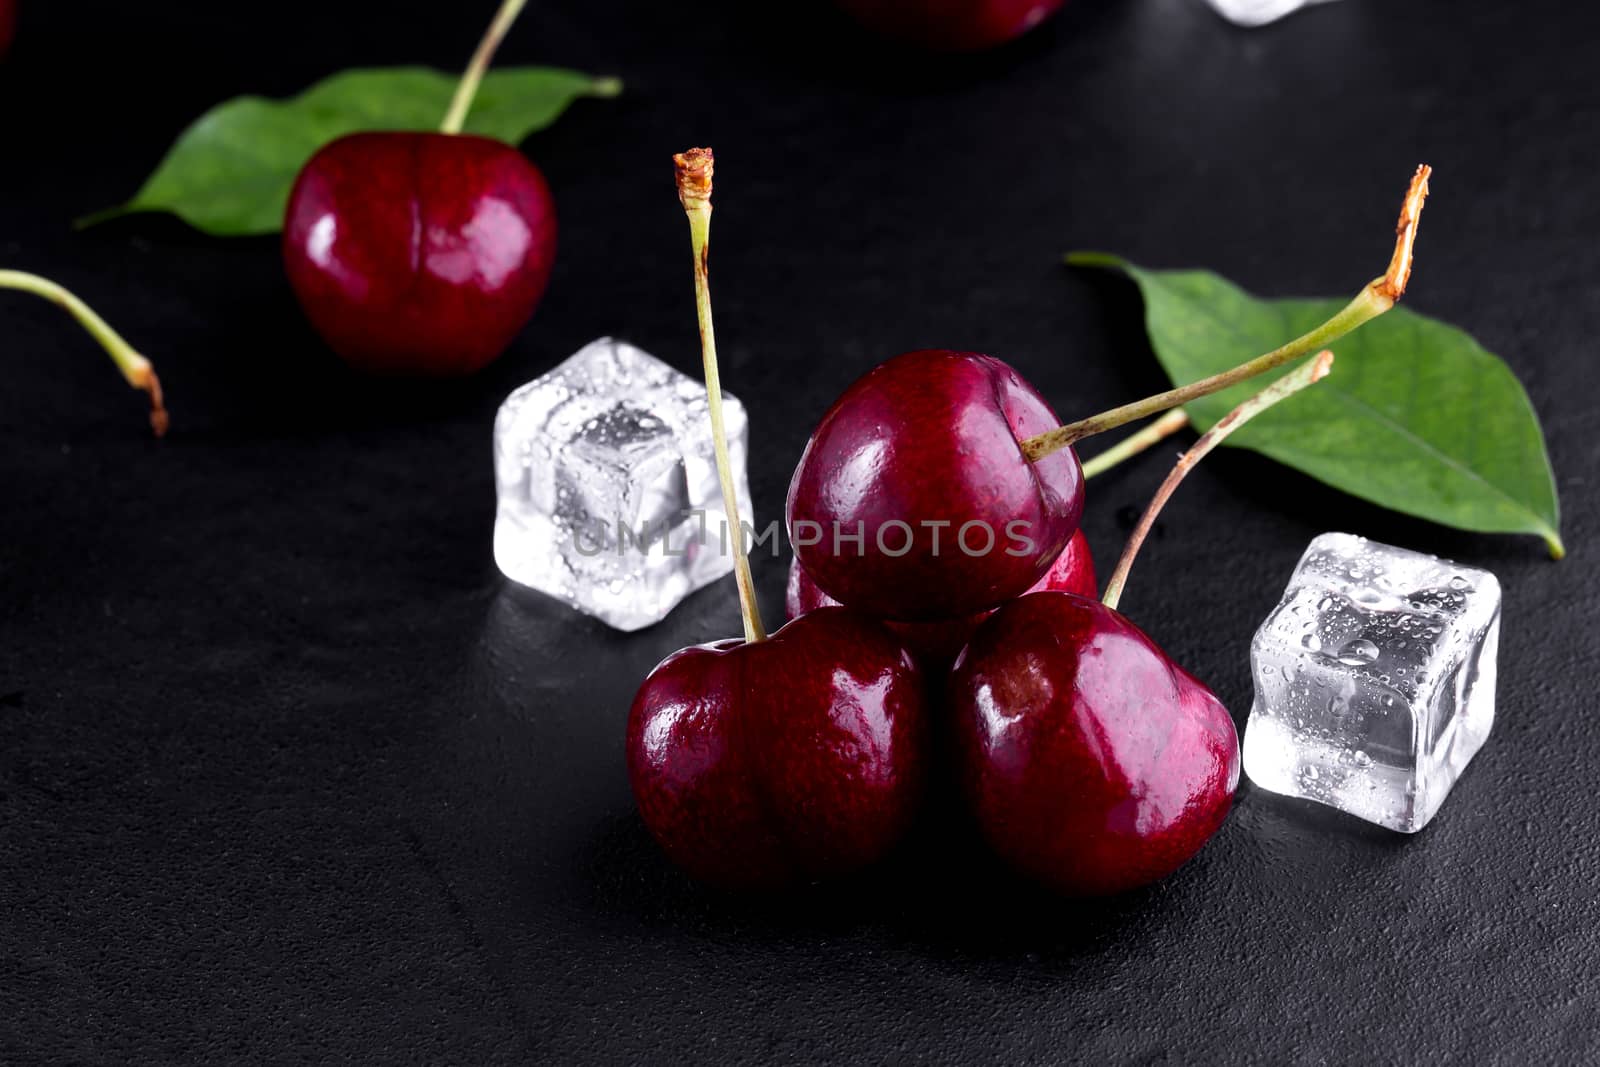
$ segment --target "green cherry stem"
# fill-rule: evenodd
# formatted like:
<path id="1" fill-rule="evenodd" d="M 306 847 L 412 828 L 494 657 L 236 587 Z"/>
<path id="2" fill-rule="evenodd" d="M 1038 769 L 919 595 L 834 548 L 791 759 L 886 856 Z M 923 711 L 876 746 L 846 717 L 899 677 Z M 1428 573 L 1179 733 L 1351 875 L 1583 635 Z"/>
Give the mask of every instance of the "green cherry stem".
<path id="1" fill-rule="evenodd" d="M 498 48 L 526 4 L 527 0 L 504 0 L 476 50 L 458 85 L 448 111 L 439 129 L 447 134 L 457 134 L 461 132 L 480 85 Z"/>
<path id="2" fill-rule="evenodd" d="M 1179 408 L 1167 412 L 1162 416 L 1107 450 L 1083 462 L 1082 468 L 1085 479 L 1094 477 L 1145 451 L 1189 424 L 1188 414 Z"/>
<path id="3" fill-rule="evenodd" d="M 74 317 L 106 350 L 130 385 L 147 393 L 151 404 L 150 422 L 154 434 L 158 437 L 165 435 L 169 425 L 169 417 L 164 405 L 161 385 L 151 363 L 135 349 L 101 317 L 79 298 L 58 284 L 37 275 L 18 271 L 0 270 L 0 289 L 10 289 L 35 294 L 58 305 Z"/>
<path id="4" fill-rule="evenodd" d="M 1242 403 L 1222 418 L 1181 457 L 1157 491 L 1136 526 L 1106 587 L 1102 602 L 1108 607 L 1116 609 L 1133 562 L 1165 504 L 1188 473 L 1211 451 L 1233 432 L 1248 421 L 1279 402 L 1320 380 L 1328 374 L 1334 359 L 1333 352 L 1323 351 L 1314 358 L 1279 379 Z"/>
<path id="5" fill-rule="evenodd" d="M 1277 368 L 1319 350 L 1367 322 L 1391 309 L 1403 295 L 1409 280 L 1418 221 L 1427 194 L 1431 167 L 1420 165 L 1413 176 L 1400 215 L 1395 248 L 1387 272 L 1371 282 L 1328 321 L 1283 346 L 1225 372 L 1051 430 L 1022 441 L 1022 450 L 1029 461 L 1036 461 L 1089 436 L 1186 404 Z M 1072 264 L 1102 263 L 1102 257 L 1092 255 L 1068 257 Z"/>
<path id="6" fill-rule="evenodd" d="M 714 156 L 710 148 L 695 148 L 674 156 L 678 194 L 689 221 L 693 253 L 697 314 L 716 462 L 728 528 L 732 536 L 736 580 L 746 642 L 759 642 L 767 637 L 760 616 L 744 542 L 744 528 L 740 519 L 736 490 L 727 445 L 709 287 L 709 240 Z"/>

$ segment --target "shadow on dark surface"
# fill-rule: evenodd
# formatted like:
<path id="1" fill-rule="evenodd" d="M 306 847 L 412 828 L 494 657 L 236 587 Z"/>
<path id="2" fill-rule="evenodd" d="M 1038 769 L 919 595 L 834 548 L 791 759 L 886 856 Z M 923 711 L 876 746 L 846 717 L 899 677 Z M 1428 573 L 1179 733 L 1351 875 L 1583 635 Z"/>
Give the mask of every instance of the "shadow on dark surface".
<path id="1" fill-rule="evenodd" d="M 1086 303 L 1091 322 L 1104 338 L 1106 348 L 1115 354 L 1115 362 L 1128 397 L 1132 399 L 1150 395 L 1170 388 L 1171 384 L 1162 372 L 1144 325 L 1144 300 L 1138 288 L 1122 271 L 1066 265 L 1060 267 L 1062 285 L 1081 288 L 1092 296 Z M 1069 420 L 1094 413 L 1060 411 L 1061 418 Z M 1116 434 L 1093 440 L 1103 448 L 1116 439 Z M 1241 354 L 1241 361 L 1256 353 Z M 1114 254 L 1120 254 L 1116 249 L 1107 249 Z"/>
<path id="2" fill-rule="evenodd" d="M 1313 843 L 1323 837 L 1336 837 L 1392 850 L 1401 850 L 1412 837 L 1399 834 L 1322 804 L 1272 793 L 1254 786 L 1248 778 L 1242 776 L 1230 820 L 1249 822 L 1252 834 L 1265 834 L 1274 839 L 1292 844 L 1303 841 Z"/>
<path id="3" fill-rule="evenodd" d="M 620 631 L 552 596 L 501 576 L 485 621 L 482 642 L 485 649 L 500 658 L 521 657 L 559 637 L 570 642 L 575 636 L 604 654 L 633 658 L 651 655 L 654 649 L 669 646 L 657 659 L 685 645 L 673 643 L 672 633 L 686 631 L 703 635 L 692 644 L 734 635 L 739 631 L 738 602 L 731 588 L 731 574 L 689 595 L 669 613 L 670 624 L 664 621 L 635 634 Z M 723 616 L 730 620 L 727 626 L 718 623 Z M 642 681 L 645 672 L 632 676 Z"/>
<path id="4" fill-rule="evenodd" d="M 1069 957 L 1086 951 L 1125 925 L 1138 925 L 1148 933 L 1159 928 L 1169 914 L 1154 903 L 1165 893 L 1160 885 L 1111 898 L 1063 898 L 1011 875 L 989 856 L 965 821 L 942 803 L 925 812 L 912 836 L 879 865 L 848 879 L 765 895 L 736 895 L 701 887 L 671 865 L 634 812 L 602 821 L 571 860 L 582 906 L 597 923 L 640 926 L 666 934 L 688 930 L 713 940 L 783 943 L 799 938 L 821 942 L 837 936 L 866 934 L 937 959 L 954 956 L 1037 962 L 1044 957 Z"/>
<path id="5" fill-rule="evenodd" d="M 1052 967 L 1073 958 L 1093 955 L 1112 942 L 1126 947 L 1130 927 L 1147 943 L 1170 924 L 1193 920 L 1185 904 L 1197 893 L 1194 881 L 1212 879 L 1211 863 L 1238 862 L 1241 849 L 1257 856 L 1256 863 L 1305 869 L 1309 877 L 1320 871 L 1332 842 L 1359 849 L 1378 868 L 1402 862 L 1415 838 L 1394 833 L 1323 806 L 1266 793 L 1242 779 L 1233 812 L 1216 839 L 1178 872 L 1151 886 L 1109 898 L 1064 898 L 1010 873 L 986 849 L 945 784 L 936 791 L 909 839 L 881 863 L 853 878 L 764 895 L 733 894 L 700 886 L 670 864 L 634 811 L 606 818 L 580 843 L 569 863 L 576 906 L 598 926 L 641 928 L 663 937 L 687 932 L 710 941 L 779 946 L 800 940 L 821 945 L 837 937 L 865 937 L 934 959 L 962 958 Z"/>

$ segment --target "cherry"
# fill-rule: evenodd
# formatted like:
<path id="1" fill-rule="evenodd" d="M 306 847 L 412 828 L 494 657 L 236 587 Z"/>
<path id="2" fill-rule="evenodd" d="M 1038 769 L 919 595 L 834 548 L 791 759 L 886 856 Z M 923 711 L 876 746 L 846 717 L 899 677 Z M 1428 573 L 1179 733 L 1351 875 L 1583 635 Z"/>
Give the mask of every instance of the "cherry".
<path id="1" fill-rule="evenodd" d="M 974 51 L 990 48 L 1020 36 L 1040 24 L 1062 7 L 1065 0 L 838 0 L 839 5 L 865 27 L 882 36 L 933 51 Z"/>
<path id="2" fill-rule="evenodd" d="M 8 50 L 14 36 L 15 26 L 15 0 L 0 0 L 0 57 L 3 57 Z"/>
<path id="3" fill-rule="evenodd" d="M 742 536 L 731 537 L 745 638 L 684 649 L 665 659 L 645 680 L 631 705 L 626 744 L 629 778 L 643 821 L 671 859 L 701 881 L 727 888 L 769 888 L 849 873 L 885 855 L 909 827 L 922 795 L 931 745 L 922 676 L 910 651 L 877 621 L 838 606 L 808 613 L 768 637 L 762 627 Z M 728 456 L 709 292 L 708 257 L 713 158 L 709 149 L 695 149 L 675 157 L 679 196 L 690 222 L 697 303 L 711 429 L 728 530 L 739 530 L 736 492 Z"/>
<path id="4" fill-rule="evenodd" d="M 1124 616 L 1094 601 L 1071 593 L 1032 593 L 1000 608 L 978 628 L 947 684 L 956 759 L 967 802 L 989 846 L 1016 869 L 1059 891 L 1077 894 L 1114 893 L 1158 880 L 1190 859 L 1220 826 L 1230 808 L 1241 767 L 1237 736 L 1227 709 L 1209 690 L 1176 665 Z"/>
<path id="5" fill-rule="evenodd" d="M 904 835 L 916 813 L 927 776 L 930 742 L 922 677 L 910 652 L 875 621 L 843 608 L 824 608 L 795 619 L 764 641 L 727 641 L 685 649 L 667 658 L 645 680 L 630 709 L 626 744 L 630 784 L 645 824 L 673 862 L 701 881 L 724 888 L 770 888 L 849 873 L 881 857 Z"/>
<path id="6" fill-rule="evenodd" d="M 845 390 L 813 432 L 791 482 L 787 501 L 788 535 L 803 569 L 828 596 L 877 617 L 906 621 L 958 618 L 991 608 L 1030 589 L 1060 554 L 1077 527 L 1083 504 L 1083 473 L 1070 447 L 1029 463 L 1019 442 L 1060 425 L 1045 400 L 1009 366 L 994 357 L 943 350 L 909 351 L 880 364 Z"/>
<path id="7" fill-rule="evenodd" d="M 919 623 L 887 623 L 887 628 L 903 639 L 929 671 L 940 669 L 951 663 L 985 617 L 985 613 L 957 619 Z M 1097 595 L 1097 581 L 1087 541 L 1081 530 L 1074 535 L 1043 577 L 1028 591 L 1064 591 L 1091 597 Z M 790 618 L 837 603 L 820 590 L 796 561 L 792 561 L 788 580 L 786 606 Z"/>
<path id="8" fill-rule="evenodd" d="M 319 150 L 299 173 L 288 203 L 281 248 L 289 281 L 312 324 L 335 351 L 357 370 L 398 375 L 449 376 L 473 373 L 500 355 L 531 317 L 548 283 L 556 248 L 556 209 L 542 173 L 510 145 L 460 132 L 493 55 L 527 0 L 504 0 L 460 82 L 439 132 L 367 132 L 344 136 Z"/>
<path id="9" fill-rule="evenodd" d="M 515 148 L 487 138 L 437 133 L 377 132 L 348 135 L 325 146 L 303 167 L 289 199 L 282 246 L 286 272 L 305 312 L 329 346 L 355 368 L 376 373 L 436 376 L 471 374 L 496 358 L 529 320 L 545 289 L 556 252 L 556 220 L 553 200 L 542 174 Z"/>
<path id="10" fill-rule="evenodd" d="M 1000 608 L 980 625 L 957 661 L 947 686 L 953 753 L 966 800 L 984 838 L 999 856 L 1024 874 L 1067 894 L 1106 894 L 1127 890 L 1165 877 L 1191 858 L 1219 828 L 1229 811 L 1239 775 L 1240 755 L 1235 725 L 1221 701 L 1115 609 L 1132 563 L 1160 509 L 1190 468 L 1235 429 L 1266 408 L 1325 376 L 1333 359 L 1327 351 L 1272 384 L 1222 419 L 1183 456 L 1147 508 L 1107 586 L 1105 604 L 1069 593 L 1032 593 Z"/>

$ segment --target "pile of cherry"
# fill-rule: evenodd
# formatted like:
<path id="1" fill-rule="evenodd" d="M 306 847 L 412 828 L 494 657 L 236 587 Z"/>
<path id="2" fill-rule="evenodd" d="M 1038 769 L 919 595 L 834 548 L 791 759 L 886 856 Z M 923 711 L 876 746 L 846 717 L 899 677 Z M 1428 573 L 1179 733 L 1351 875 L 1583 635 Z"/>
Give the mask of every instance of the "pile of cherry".
<path id="1" fill-rule="evenodd" d="M 790 622 L 769 637 L 762 629 L 743 547 L 733 538 L 745 637 L 684 649 L 668 657 L 645 680 L 631 706 L 626 741 L 629 779 L 644 822 L 672 861 L 700 881 L 724 888 L 775 888 L 848 874 L 884 857 L 908 831 L 929 788 L 955 787 L 989 847 L 1017 871 L 1057 890 L 1077 894 L 1116 893 L 1163 878 L 1185 863 L 1216 833 L 1230 809 L 1241 767 L 1236 727 L 1222 702 L 1115 609 L 1129 563 L 1161 504 L 1189 468 L 1237 424 L 1326 374 L 1333 355 L 1324 351 L 1234 410 L 1185 454 L 1146 513 L 1100 602 L 1080 525 L 1085 476 L 1070 443 L 1089 432 L 1180 403 L 1306 353 L 1293 343 L 1223 376 L 1063 427 L 1045 400 L 1013 368 L 990 356 L 939 350 L 907 352 L 876 367 L 844 391 L 813 433 L 790 483 L 786 519 L 796 558 L 789 585 Z M 676 157 L 680 197 L 690 219 L 707 386 L 728 514 L 736 515 L 726 463 L 707 274 L 712 153 L 698 148 Z M 1353 300 L 1354 320 L 1386 310 L 1403 291 L 1428 168 L 1420 168 L 1407 198 L 1391 268 Z"/>
<path id="2" fill-rule="evenodd" d="M 640 812 L 671 858 L 698 879 L 726 887 L 773 886 L 843 874 L 879 859 L 906 833 L 930 784 L 935 729 L 943 729 L 970 809 L 991 847 L 1021 870 L 1063 891 L 1111 893 L 1163 877 L 1193 855 L 1219 827 L 1230 807 L 1239 772 L 1239 743 L 1226 708 L 1120 614 L 1098 603 L 1092 562 L 1078 524 L 1084 500 L 1082 468 L 1070 447 L 1030 465 L 1017 442 L 1059 424 L 1042 398 L 1007 365 L 988 356 L 926 350 L 895 357 L 850 387 L 823 419 L 795 473 L 789 494 L 788 525 L 814 521 L 831 533 L 813 547 L 801 542 L 790 580 L 791 622 L 766 640 L 724 642 L 680 651 L 656 668 L 635 699 L 628 734 L 630 772 Z M 945 533 L 942 551 L 881 552 L 875 531 L 893 521 Z M 985 515 L 1022 516 L 1036 536 L 969 556 L 956 541 L 965 526 L 973 552 L 987 543 Z M 862 552 L 832 553 L 835 526 L 866 531 Z"/>
<path id="3" fill-rule="evenodd" d="M 1228 812 L 1238 778 L 1238 740 L 1223 704 L 1121 615 L 1097 602 L 1093 565 L 1077 521 L 1083 511 L 1083 473 L 1070 447 L 1030 465 L 1017 443 L 1060 424 L 1041 396 L 999 359 L 935 350 L 894 357 L 846 390 L 815 432 L 789 487 L 789 529 L 810 521 L 829 532 L 814 546 L 799 536 L 789 592 L 790 623 L 766 640 L 731 641 L 681 650 L 652 672 L 634 702 L 626 748 L 639 811 L 671 858 L 695 877 L 722 886 L 774 886 L 846 873 L 883 856 L 909 827 L 933 775 L 934 730 L 942 729 L 971 812 L 996 852 L 1034 878 L 1074 893 L 1111 893 L 1163 877 L 1206 844 Z M 836 529 L 866 532 L 861 551 L 832 552 Z M 1008 527 L 1030 537 L 990 544 L 986 532 Z M 931 548 L 931 530 L 944 534 L 941 553 Z"/>

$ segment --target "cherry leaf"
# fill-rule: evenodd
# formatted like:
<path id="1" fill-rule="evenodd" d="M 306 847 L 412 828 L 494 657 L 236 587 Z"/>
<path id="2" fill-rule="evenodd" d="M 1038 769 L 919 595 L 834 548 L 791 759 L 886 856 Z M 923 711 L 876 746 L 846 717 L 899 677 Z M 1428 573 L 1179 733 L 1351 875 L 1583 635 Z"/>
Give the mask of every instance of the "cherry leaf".
<path id="1" fill-rule="evenodd" d="M 80 220 L 85 226 L 133 212 L 170 211 L 209 235 L 224 236 L 268 234 L 280 230 L 289 192 L 300 169 L 319 148 L 345 134 L 371 130 L 436 130 L 450 104 L 459 76 L 418 67 L 353 69 L 331 76 L 293 98 L 277 100 L 254 96 L 237 97 L 216 106 L 185 130 L 141 189 L 126 203 Z M 609 97 L 621 92 L 618 81 L 555 68 L 524 67 L 491 70 L 484 78 L 464 130 L 514 144 L 555 121 L 572 102 L 584 96 Z"/>
<path id="2" fill-rule="evenodd" d="M 1330 345 L 1338 357 L 1332 374 L 1315 388 L 1293 396 L 1238 430 L 1225 444 L 1252 449 L 1344 491 L 1397 511 L 1466 530 L 1540 535 L 1558 559 L 1563 553 L 1556 486 L 1539 423 L 1525 390 L 1505 362 L 1456 327 L 1398 306 Z M 1122 269 L 1143 292 L 1149 341 L 1169 378 L 1180 386 L 1225 370 L 1300 335 L 1330 318 L 1348 299 L 1262 299 L 1207 271 L 1152 271 L 1101 253 L 1072 253 L 1069 264 Z M 1286 369 L 1189 403 L 1185 410 L 1202 431 Z"/>

